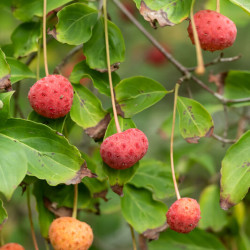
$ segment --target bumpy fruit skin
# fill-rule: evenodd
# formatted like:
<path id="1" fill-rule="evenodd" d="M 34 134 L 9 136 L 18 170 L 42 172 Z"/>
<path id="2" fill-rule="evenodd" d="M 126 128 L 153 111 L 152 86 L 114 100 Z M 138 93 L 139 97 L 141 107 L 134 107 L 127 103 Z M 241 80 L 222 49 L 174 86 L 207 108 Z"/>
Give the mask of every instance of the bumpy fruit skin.
<path id="1" fill-rule="evenodd" d="M 167 222 L 170 228 L 175 231 L 181 233 L 188 233 L 194 229 L 197 225 L 201 217 L 200 214 L 201 214 L 200 207 L 196 200 L 195 199 L 187 198 L 181 198 L 173 203 L 169 209 L 166 216 L 167 216 Z"/>
<path id="2" fill-rule="evenodd" d="M 62 217 L 53 221 L 49 229 L 49 236 L 51 243 L 55 250 L 88 250 L 91 245 L 93 241 L 93 232 L 91 228 L 87 223 L 83 222 L 80 221 L 71 217 Z"/>
<path id="3" fill-rule="evenodd" d="M 33 109 L 39 114 L 45 117 L 49 118 L 54 119 L 65 116 L 70 110 L 73 102 L 73 88 L 71 84 L 64 76 L 60 75 L 49 75 L 37 81 L 30 89 L 28 94 L 28 98 Z"/>
<path id="4" fill-rule="evenodd" d="M 100 151 L 102 159 L 106 164 L 112 168 L 117 169 L 126 169 L 132 166 L 142 158 L 146 154 L 148 147 L 148 140 L 145 134 L 140 130 L 135 128 L 131 128 L 123 132 L 115 134 L 105 139 L 101 145 Z"/>
<path id="5" fill-rule="evenodd" d="M 233 21 L 221 14 L 215 11 L 209 10 L 201 10 L 194 15 L 194 19 L 198 34 L 201 46 L 202 49 L 211 51 L 222 50 L 228 47 L 232 46 L 236 38 L 237 33 L 237 29 Z M 189 22 L 188 30 L 189 36 L 194 45 L 193 29 L 192 31 L 191 21 Z"/>
<path id="6" fill-rule="evenodd" d="M 10 243 L 6 244 L 1 247 L 0 246 L 0 250 L 25 250 L 24 247 L 16 243 Z"/>

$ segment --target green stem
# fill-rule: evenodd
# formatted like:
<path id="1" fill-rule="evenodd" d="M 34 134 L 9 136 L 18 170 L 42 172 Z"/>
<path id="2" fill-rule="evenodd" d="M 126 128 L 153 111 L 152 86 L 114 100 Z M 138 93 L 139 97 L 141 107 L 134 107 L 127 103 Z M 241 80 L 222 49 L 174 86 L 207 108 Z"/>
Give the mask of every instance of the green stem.
<path id="1" fill-rule="evenodd" d="M 44 0 L 43 11 L 43 44 L 44 60 L 44 64 L 46 76 L 50 75 L 49 74 L 48 68 L 47 55 L 47 51 L 46 34 L 46 12 L 47 4 L 47 0 Z"/>
<path id="2" fill-rule="evenodd" d="M 105 0 L 103 0 L 103 5 L 104 19 L 105 37 L 106 51 L 106 55 L 108 71 L 109 81 L 111 96 L 112 105 L 113 109 L 114 118 L 117 131 L 119 134 L 121 131 L 121 130 L 118 119 L 116 107 L 114 93 L 112 81 L 111 69 L 110 60 L 109 44 L 108 33 L 108 26 L 107 9 L 107 1 Z"/>
<path id="3" fill-rule="evenodd" d="M 133 250 L 137 250 L 136 242 L 135 235 L 133 227 L 129 224 L 130 229 L 131 233 L 132 240 L 133 244 Z"/>
<path id="4" fill-rule="evenodd" d="M 36 239 L 34 228 L 32 216 L 32 213 L 30 201 L 30 189 L 28 185 L 26 189 L 27 195 L 27 199 L 28 215 L 30 223 L 31 231 L 33 242 L 35 249 L 35 250 L 39 250 L 38 245 Z"/>
<path id="5" fill-rule="evenodd" d="M 0 231 L 0 247 L 4 245 L 4 239 L 3 234 L 1 229 Z"/>
<path id="6" fill-rule="evenodd" d="M 36 76 L 37 82 L 40 78 L 40 61 L 41 47 L 41 41 L 39 38 L 38 45 L 37 59 L 36 70 Z"/>
<path id="7" fill-rule="evenodd" d="M 77 217 L 77 210 L 78 196 L 78 184 L 75 184 L 74 187 L 74 199 L 73 210 L 72 217 L 76 219 Z"/>
<path id="8" fill-rule="evenodd" d="M 181 198 L 180 195 L 178 188 L 178 187 L 175 175 L 174 164 L 173 152 L 174 134 L 175 125 L 176 115 L 176 108 L 177 104 L 178 92 L 180 85 L 178 82 L 175 87 L 174 103 L 173 112 L 173 119 L 171 135 L 170 146 L 170 151 L 171 169 L 172 175 L 175 191 L 178 200 L 179 199 Z"/>

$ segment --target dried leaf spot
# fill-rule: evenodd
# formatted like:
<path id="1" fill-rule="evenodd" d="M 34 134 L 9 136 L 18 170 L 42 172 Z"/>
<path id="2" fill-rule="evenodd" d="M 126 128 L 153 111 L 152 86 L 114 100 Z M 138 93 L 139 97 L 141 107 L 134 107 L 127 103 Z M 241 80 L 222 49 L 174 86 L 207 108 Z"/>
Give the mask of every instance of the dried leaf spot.
<path id="1" fill-rule="evenodd" d="M 168 16 L 166 12 L 165 12 L 161 9 L 157 11 L 152 10 L 148 7 L 144 1 L 141 1 L 140 9 L 140 13 L 144 18 L 146 21 L 150 22 L 151 26 L 154 28 L 156 28 L 156 22 L 158 22 L 161 27 L 168 26 L 173 26 L 174 24 L 168 18 Z"/>

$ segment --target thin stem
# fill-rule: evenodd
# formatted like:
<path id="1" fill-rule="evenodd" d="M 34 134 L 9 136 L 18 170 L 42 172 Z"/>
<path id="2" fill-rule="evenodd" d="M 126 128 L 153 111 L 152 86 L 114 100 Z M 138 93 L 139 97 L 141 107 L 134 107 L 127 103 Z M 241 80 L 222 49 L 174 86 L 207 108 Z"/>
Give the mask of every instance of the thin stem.
<path id="1" fill-rule="evenodd" d="M 41 50 L 41 43 L 40 45 L 41 41 L 39 38 L 38 45 L 37 59 L 36 70 L 36 76 L 37 82 L 40 78 L 40 56 L 41 52 L 40 54 Z"/>
<path id="2" fill-rule="evenodd" d="M 191 20 L 191 24 L 193 32 L 194 39 L 196 51 L 197 59 L 197 67 L 195 71 L 198 74 L 204 74 L 205 70 L 203 59 L 200 43 L 197 30 L 196 27 L 194 19 L 193 10 L 193 6 L 192 4 L 190 15 Z"/>
<path id="3" fill-rule="evenodd" d="M 46 76 L 50 75 L 49 74 L 48 67 L 47 56 L 47 52 L 46 35 L 46 12 L 47 4 L 47 0 L 44 0 L 43 13 L 43 44 L 44 60 L 44 64 Z"/>
<path id="4" fill-rule="evenodd" d="M 136 241 L 133 227 L 129 224 L 130 229 L 131 233 L 132 240 L 133 244 L 133 250 L 137 250 Z"/>
<path id="5" fill-rule="evenodd" d="M 30 201 L 30 189 L 28 185 L 26 190 L 27 194 L 27 199 L 28 215 L 30 223 L 32 237 L 35 250 L 38 250 L 39 249 L 38 246 L 36 239 L 33 223 L 32 214 L 31 206 Z"/>
<path id="6" fill-rule="evenodd" d="M 229 144 L 233 144 L 238 140 L 234 139 L 228 139 L 221 137 L 220 136 L 213 133 L 212 136 L 213 138 L 223 143 Z"/>
<path id="7" fill-rule="evenodd" d="M 0 247 L 4 245 L 4 240 L 2 230 L 0 230 Z"/>
<path id="8" fill-rule="evenodd" d="M 47 240 L 45 238 L 45 246 L 46 250 L 50 250 L 49 244 Z"/>
<path id="9" fill-rule="evenodd" d="M 220 12 L 220 0 L 217 0 L 216 3 L 216 10 L 219 14 Z"/>
<path id="10" fill-rule="evenodd" d="M 108 33 L 108 26 L 107 9 L 107 1 L 105 0 L 103 0 L 103 4 L 104 20 L 105 35 L 106 51 L 106 55 L 108 71 L 109 80 L 111 96 L 112 105 L 113 109 L 114 117 L 115 122 L 117 131 L 119 134 L 121 131 L 121 130 L 118 119 L 116 107 L 114 93 L 112 81 L 111 69 L 110 60 L 109 46 Z"/>
<path id="11" fill-rule="evenodd" d="M 178 188 L 178 187 L 175 175 L 174 165 L 173 152 L 174 134 L 175 125 L 176 115 L 176 108 L 177 104 L 178 92 L 180 86 L 181 85 L 177 83 L 175 89 L 174 101 L 173 114 L 172 132 L 171 133 L 170 150 L 171 169 L 174 185 L 175 191 L 178 200 L 179 199 L 181 198 L 180 195 Z"/>
<path id="12" fill-rule="evenodd" d="M 77 217 L 77 210 L 78 196 L 78 184 L 75 184 L 74 187 L 74 199 L 73 210 L 72 217 L 76 219 Z"/>

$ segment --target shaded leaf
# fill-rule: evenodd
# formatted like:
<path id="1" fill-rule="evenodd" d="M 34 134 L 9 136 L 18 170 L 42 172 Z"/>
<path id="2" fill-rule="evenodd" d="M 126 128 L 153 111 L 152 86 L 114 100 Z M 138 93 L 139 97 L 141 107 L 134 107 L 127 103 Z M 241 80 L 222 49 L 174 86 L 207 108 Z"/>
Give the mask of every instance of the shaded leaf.
<path id="1" fill-rule="evenodd" d="M 27 158 L 25 153 L 22 149 L 22 147 L 17 141 L 10 137 L 0 133 L 0 156 L 1 154 L 0 161 L 0 193 L 4 194 L 7 199 L 10 199 L 14 191 L 18 186 L 21 182 L 25 176 L 27 171 Z"/>
<path id="2" fill-rule="evenodd" d="M 1 87 L 2 79 L 4 78 L 10 74 L 10 68 L 6 60 L 6 57 L 4 53 L 0 47 L 0 89 L 1 91 Z"/>
<path id="3" fill-rule="evenodd" d="M 84 45 L 84 54 L 86 57 L 86 61 L 90 68 L 95 69 L 101 72 L 107 71 L 106 48 L 105 42 L 104 27 L 104 19 L 100 18 L 97 22 L 93 29 L 92 36 L 90 40 Z M 112 22 L 108 21 L 108 33 L 109 39 L 110 61 L 113 70 L 117 69 L 117 67 L 124 59 L 125 50 L 125 46 L 122 34 L 118 27 Z"/>
<path id="4" fill-rule="evenodd" d="M 4 124 L 10 116 L 10 100 L 14 92 L 13 90 L 12 92 L 0 93 L 0 101 L 2 101 L 2 108 L 0 110 L 0 126 Z"/>
<path id="5" fill-rule="evenodd" d="M 76 3 L 77 4 L 72 4 L 64 8 L 57 13 L 58 19 L 58 23 L 56 26 L 56 39 L 60 42 L 69 44 L 74 45 L 78 45 L 87 42 L 90 38 L 92 34 L 92 29 L 97 20 L 98 15 L 97 11 L 84 4 Z"/>
<path id="6" fill-rule="evenodd" d="M 226 98 L 231 99 L 246 98 L 250 96 L 250 71 L 229 71 L 229 72 L 225 80 L 224 95 Z M 250 105 L 250 102 L 244 102 L 246 103 L 235 104 L 231 104 L 229 105 L 242 106 Z"/>
<path id="7" fill-rule="evenodd" d="M 41 233 L 44 238 L 48 238 L 48 233 L 50 225 L 55 218 L 55 215 L 46 208 L 44 204 L 44 196 L 43 185 L 43 181 L 38 181 L 34 183 L 33 193 L 36 199 L 36 207 L 38 214 L 38 218 L 39 222 L 40 230 Z"/>
<path id="8" fill-rule="evenodd" d="M 222 243 L 218 240 L 216 236 L 213 235 L 202 230 L 196 229 L 191 232 L 187 234 L 181 234 L 169 229 L 167 231 L 162 233 L 160 236 L 159 240 L 155 241 L 151 241 L 148 245 L 149 246 L 149 250 L 164 250 L 168 249 L 181 250 L 185 249 L 186 250 L 225 250 L 225 248 Z"/>
<path id="9" fill-rule="evenodd" d="M 212 135 L 214 127 L 212 118 L 211 116 L 203 106 L 199 103 L 198 102 L 191 99 L 182 97 L 178 97 L 177 102 L 177 107 L 179 114 L 180 130 L 182 135 L 187 142 L 192 143 L 198 143 L 199 139 L 202 137 L 208 137 Z"/>
<path id="10" fill-rule="evenodd" d="M 157 198 L 162 199 L 173 195 L 174 191 L 174 188 L 170 166 L 159 161 L 153 160 L 141 160 L 140 162 L 140 166 L 137 171 L 133 178 L 128 182 L 138 188 L 143 188 L 147 189 L 152 192 Z"/>
<path id="11" fill-rule="evenodd" d="M 136 76 L 138 77 L 133 77 L 122 80 L 115 88 L 116 100 L 123 115 L 126 118 L 132 117 L 134 115 L 151 106 L 161 100 L 168 92 L 161 84 L 151 79 L 141 76 Z"/>
<path id="12" fill-rule="evenodd" d="M 79 152 L 76 147 L 72 146 L 63 136 L 59 135 L 53 130 L 42 124 L 20 119 L 10 119 L 5 123 L 4 127 L 0 127 L 0 135 L 7 138 L 6 140 L 10 141 L 9 146 L 11 146 L 13 142 L 19 150 L 14 151 L 14 155 L 19 153 L 18 152 L 26 154 L 27 160 L 27 165 L 25 159 L 24 161 L 18 160 L 18 156 L 11 157 L 12 150 L 10 148 L 6 157 L 10 158 L 17 161 L 17 165 L 21 166 L 20 162 L 24 162 L 26 166 L 21 169 L 26 170 L 28 164 L 28 175 L 35 176 L 40 179 L 45 179 L 50 185 L 56 185 L 60 183 L 73 184 L 81 182 L 84 166 L 81 167 L 84 161 L 81 157 Z M 16 167 L 15 163 L 12 167 Z"/>
<path id="13" fill-rule="evenodd" d="M 98 89 L 99 92 L 108 96 L 110 96 L 110 89 L 109 84 L 108 73 L 101 73 L 95 70 L 89 68 L 88 64 L 87 66 L 85 59 L 83 61 L 77 64 L 74 68 L 70 76 L 70 82 L 75 83 L 79 83 L 82 78 L 86 78 L 86 77 L 91 79 L 95 88 Z M 119 76 L 114 72 L 112 72 L 112 81 L 114 87 L 120 80 Z"/>
<path id="14" fill-rule="evenodd" d="M 160 0 L 156 1 L 152 0 L 143 0 L 145 1 L 138 0 L 134 0 L 141 14 L 144 18 L 146 21 L 150 22 L 151 26 L 156 29 L 156 22 L 158 22 L 161 27 L 168 26 L 172 26 L 181 22 L 186 19 L 189 15 L 191 6 L 192 4 L 192 0 L 175 0 L 177 1 L 169 0 Z"/>
<path id="15" fill-rule="evenodd" d="M 42 17 L 43 15 L 43 1 L 39 0 L 13 0 L 12 3 L 12 8 L 14 11 L 14 16 L 19 19 L 23 21 L 27 21 L 31 20 L 33 16 L 37 16 Z M 51 0 L 47 1 L 47 13 L 52 10 L 57 8 L 69 2 L 71 2 L 71 0 Z"/>
<path id="16" fill-rule="evenodd" d="M 21 57 L 29 55 L 32 52 L 34 52 L 38 50 L 38 41 L 40 37 L 41 39 L 41 24 L 38 22 L 28 22 L 26 23 L 21 23 L 14 31 L 11 36 L 11 39 L 13 43 L 14 49 L 14 56 L 17 57 Z"/>
<path id="17" fill-rule="evenodd" d="M 199 202 L 201 210 L 201 219 L 199 222 L 199 227 L 202 229 L 210 229 L 214 231 L 220 231 L 227 223 L 228 222 L 226 212 L 221 209 L 219 204 L 220 196 L 220 192 L 219 188 L 215 185 L 211 185 L 209 186 L 208 186 L 202 191 Z"/>
<path id="18" fill-rule="evenodd" d="M 7 219 L 8 217 L 7 213 L 4 207 L 3 208 L 3 203 L 1 199 L 0 202 L 0 231 L 2 228 L 1 227 Z"/>
<path id="19" fill-rule="evenodd" d="M 123 193 L 124 191 L 124 197 L 121 198 L 121 203 L 122 213 L 127 222 L 132 225 L 135 230 L 140 233 L 144 232 L 148 229 L 152 229 L 163 225 L 166 221 L 166 216 L 167 208 L 164 203 L 154 200 L 150 191 L 141 188 L 139 189 L 131 185 L 127 184 L 124 188 Z"/>
<path id="20" fill-rule="evenodd" d="M 226 155 L 222 161 L 221 176 L 221 194 L 220 192 L 221 199 L 220 203 L 221 207 L 226 210 L 240 202 L 244 197 L 248 191 L 250 186 L 250 156 L 249 152 L 250 144 L 250 130 L 244 134 L 242 136 L 237 142 L 228 149 Z"/>
<path id="21" fill-rule="evenodd" d="M 34 121 L 40 123 L 41 123 L 48 126 L 54 130 L 55 130 L 61 133 L 63 132 L 64 124 L 65 124 L 66 116 L 56 119 L 52 119 L 45 117 L 44 117 L 40 115 L 34 111 L 33 111 L 29 114 L 28 119 L 29 120 Z"/>
<path id="22" fill-rule="evenodd" d="M 14 58 L 7 57 L 7 61 L 11 69 L 11 74 L 10 79 L 12 84 L 18 81 L 28 78 L 36 78 L 36 75 L 30 70 L 28 66 Z"/>

